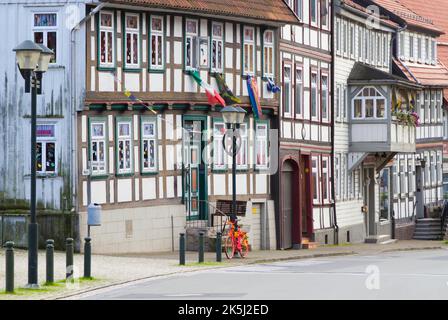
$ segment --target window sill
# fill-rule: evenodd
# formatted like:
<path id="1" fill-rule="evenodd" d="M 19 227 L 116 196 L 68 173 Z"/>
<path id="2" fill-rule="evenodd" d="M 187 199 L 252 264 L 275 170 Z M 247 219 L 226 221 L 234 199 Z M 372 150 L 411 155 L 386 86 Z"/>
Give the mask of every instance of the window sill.
<path id="1" fill-rule="evenodd" d="M 116 173 L 115 176 L 119 178 L 127 177 L 131 177 L 134 176 L 134 173 Z"/>
<path id="2" fill-rule="evenodd" d="M 102 66 L 98 66 L 97 69 L 99 71 L 116 71 L 116 67 L 110 67 Z"/>
<path id="3" fill-rule="evenodd" d="M 37 171 L 36 176 L 36 178 L 45 179 L 49 178 L 47 179 L 57 178 L 58 176 L 58 174 L 56 173 L 38 173 Z"/>
<path id="4" fill-rule="evenodd" d="M 124 67 L 123 70 L 123 72 L 138 73 L 140 73 L 142 69 L 141 67 Z"/>
<path id="5" fill-rule="evenodd" d="M 105 174 L 101 175 L 93 175 L 89 178 L 92 180 L 104 180 L 109 178 L 109 175 L 108 174 Z"/>
<path id="6" fill-rule="evenodd" d="M 140 175 L 143 176 L 154 176 L 159 174 L 159 171 L 148 171 L 146 172 L 140 172 Z"/>
<path id="7" fill-rule="evenodd" d="M 148 68 L 148 73 L 162 74 L 165 73 L 165 67 L 161 68 L 163 69 L 154 69 Z"/>
<path id="8" fill-rule="evenodd" d="M 215 169 L 212 168 L 212 173 L 219 174 L 224 174 L 228 172 L 228 169 L 227 168 L 223 168 Z"/>

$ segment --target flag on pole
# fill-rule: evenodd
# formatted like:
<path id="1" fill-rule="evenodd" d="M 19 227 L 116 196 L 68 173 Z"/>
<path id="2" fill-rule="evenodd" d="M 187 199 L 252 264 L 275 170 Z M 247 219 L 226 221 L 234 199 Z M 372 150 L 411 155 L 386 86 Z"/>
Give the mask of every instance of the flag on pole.
<path id="1" fill-rule="evenodd" d="M 214 105 L 219 104 L 223 106 L 226 106 L 226 102 L 224 100 L 216 90 L 211 86 L 207 83 L 201 79 L 198 71 L 192 71 L 191 75 L 195 81 L 199 86 L 205 90 L 208 100 L 208 101 L 210 105 Z"/>
<path id="2" fill-rule="evenodd" d="M 255 118 L 259 118 L 262 112 L 259 96 L 257 83 L 255 78 L 251 76 L 247 76 L 247 87 L 252 108 Z"/>

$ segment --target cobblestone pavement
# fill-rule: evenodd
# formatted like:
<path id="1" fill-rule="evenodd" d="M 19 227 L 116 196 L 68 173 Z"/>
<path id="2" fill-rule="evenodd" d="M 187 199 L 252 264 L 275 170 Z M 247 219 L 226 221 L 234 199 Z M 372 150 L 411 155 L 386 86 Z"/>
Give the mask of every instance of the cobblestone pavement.
<path id="1" fill-rule="evenodd" d="M 351 255 L 355 254 L 372 255 L 382 252 L 408 250 L 418 250 L 448 248 L 442 241 L 417 241 L 411 240 L 382 245 L 378 244 L 360 244 L 333 246 L 323 246 L 310 250 L 294 250 L 256 251 L 250 252 L 247 258 L 227 260 L 223 254 L 223 263 L 215 263 L 215 253 L 205 253 L 206 264 L 200 265 L 196 264 L 198 256 L 196 252 L 187 252 L 186 260 L 187 266 L 178 266 L 178 252 L 116 255 L 92 255 L 92 276 L 96 279 L 93 281 L 82 281 L 78 283 L 66 285 L 63 281 L 65 277 L 65 252 L 55 252 L 55 281 L 62 281 L 55 287 L 42 287 L 44 290 L 34 291 L 19 289 L 17 294 L 13 295 L 0 294 L 0 299 L 51 299 L 65 297 L 103 287 L 152 277 L 206 269 L 264 262 L 343 255 Z M 15 282 L 16 288 L 23 288 L 27 282 L 27 250 L 15 250 Z M 3 248 L 0 252 L 0 291 L 4 291 L 5 279 L 5 260 Z M 39 251 L 39 282 L 43 284 L 45 280 L 45 251 Z M 83 255 L 77 253 L 74 258 L 75 263 L 75 277 L 82 277 L 83 271 Z"/>

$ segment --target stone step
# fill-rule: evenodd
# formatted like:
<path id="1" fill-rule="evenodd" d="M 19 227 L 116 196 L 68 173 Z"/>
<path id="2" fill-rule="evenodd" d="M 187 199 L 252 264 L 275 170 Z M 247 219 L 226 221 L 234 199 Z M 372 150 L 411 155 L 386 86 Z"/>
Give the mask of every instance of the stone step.
<path id="1" fill-rule="evenodd" d="M 421 218 L 416 220 L 417 223 L 422 222 L 432 222 L 436 221 L 440 222 L 441 221 L 440 218 Z"/>
<path id="2" fill-rule="evenodd" d="M 417 228 L 416 227 L 415 232 L 419 231 L 422 232 L 428 232 L 437 231 L 439 232 L 444 231 L 439 227 L 429 227 L 427 228 Z"/>
<path id="3" fill-rule="evenodd" d="M 387 241 L 391 239 L 390 235 L 377 235 L 373 236 L 369 236 L 365 238 L 365 243 L 382 243 Z"/>
<path id="4" fill-rule="evenodd" d="M 415 235 L 414 234 L 413 239 L 418 240 L 441 240 L 442 238 L 441 236 L 437 236 L 423 235 Z"/>
<path id="5" fill-rule="evenodd" d="M 439 232 L 436 231 L 432 232 L 416 232 L 415 231 L 414 236 L 426 236 L 424 235 L 431 236 L 442 236 L 443 234 L 442 232 L 438 231 Z"/>

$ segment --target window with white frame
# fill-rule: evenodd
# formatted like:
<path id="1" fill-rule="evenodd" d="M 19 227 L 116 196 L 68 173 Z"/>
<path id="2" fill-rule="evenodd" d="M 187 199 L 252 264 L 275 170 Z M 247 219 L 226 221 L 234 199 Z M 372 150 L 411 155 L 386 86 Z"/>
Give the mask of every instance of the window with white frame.
<path id="1" fill-rule="evenodd" d="M 430 61 L 430 50 L 429 39 L 427 38 L 425 38 L 425 63 L 429 63 Z"/>
<path id="2" fill-rule="evenodd" d="M 383 36 L 383 66 L 387 67 L 388 66 L 389 56 L 389 46 L 388 37 L 385 33 Z"/>
<path id="3" fill-rule="evenodd" d="M 437 107 L 438 121 L 440 123 L 442 122 L 442 118 L 443 114 L 442 115 L 443 99 L 443 95 L 441 90 L 438 90 L 437 93 L 436 103 Z"/>
<path id="4" fill-rule="evenodd" d="M 431 101 L 430 92 L 431 91 L 427 90 L 425 92 L 425 117 L 426 123 L 430 123 L 431 121 L 431 108 L 430 103 Z"/>
<path id="5" fill-rule="evenodd" d="M 199 61 L 198 38 L 198 20 L 186 19 L 185 26 L 185 66 L 186 70 L 198 70 Z"/>
<path id="6" fill-rule="evenodd" d="M 347 24 L 344 20 L 343 25 L 343 55 L 346 56 L 348 55 L 348 37 L 349 39 L 348 28 Z"/>
<path id="7" fill-rule="evenodd" d="M 433 186 L 437 185 L 438 180 L 437 173 L 437 169 L 438 167 L 436 161 L 436 155 L 437 157 L 436 151 L 432 151 L 430 154 L 430 158 L 431 174 L 431 179 L 430 177 L 431 185 Z"/>
<path id="8" fill-rule="evenodd" d="M 90 119 L 90 126 L 89 130 L 90 142 L 90 159 L 91 175 L 102 175 L 107 173 L 106 153 L 107 151 L 107 133 L 106 120 Z"/>
<path id="9" fill-rule="evenodd" d="M 313 118 L 317 118 L 318 116 L 317 96 L 318 94 L 318 80 L 317 73 L 311 73 L 311 117 Z"/>
<path id="10" fill-rule="evenodd" d="M 321 24 L 322 28 L 327 29 L 328 27 L 328 23 L 329 9 L 328 0 L 320 0 L 320 12 Z"/>
<path id="11" fill-rule="evenodd" d="M 311 23 L 313 24 L 317 24 L 318 0 L 310 0 L 310 13 Z"/>
<path id="12" fill-rule="evenodd" d="M 301 21 L 303 18 L 303 0 L 295 0 L 295 2 L 294 11 Z"/>
<path id="13" fill-rule="evenodd" d="M 376 63 L 377 65 L 381 65 L 382 63 L 382 56 L 381 58 L 382 50 L 382 41 L 381 36 L 378 32 L 376 36 L 377 40 L 376 59 Z"/>
<path id="14" fill-rule="evenodd" d="M 415 191 L 415 171 L 414 158 L 411 156 L 409 156 L 408 159 L 408 166 L 407 170 L 408 176 L 408 192 L 410 193 L 414 193 Z"/>
<path id="15" fill-rule="evenodd" d="M 263 74 L 264 76 L 273 77 L 274 75 L 274 32 L 271 30 L 267 30 L 264 32 L 263 39 Z"/>
<path id="16" fill-rule="evenodd" d="M 321 77 L 321 107 L 322 117 L 324 120 L 328 120 L 329 118 L 328 95 L 328 84 L 328 75 L 324 74 Z"/>
<path id="17" fill-rule="evenodd" d="M 358 41 L 358 47 L 357 56 L 358 60 L 362 60 L 363 58 L 363 47 L 362 49 L 363 43 L 363 34 L 362 27 L 360 26 L 358 26 L 358 31 L 357 35 Z"/>
<path id="18" fill-rule="evenodd" d="M 211 52 L 211 72 L 223 73 L 224 49 L 224 44 L 223 40 L 224 34 L 224 28 L 222 23 L 212 22 L 212 29 Z"/>
<path id="19" fill-rule="evenodd" d="M 336 121 L 340 121 L 341 114 L 340 109 L 341 111 L 341 85 L 339 84 L 337 84 L 336 87 L 335 103 L 336 111 Z"/>
<path id="20" fill-rule="evenodd" d="M 343 121 L 347 121 L 348 119 L 348 102 L 347 104 L 348 98 L 348 90 L 346 85 L 344 85 L 342 89 L 342 108 L 341 106 L 342 119 Z"/>
<path id="21" fill-rule="evenodd" d="M 247 123 L 244 123 L 240 124 L 239 132 L 240 136 L 240 142 L 241 144 L 238 152 L 236 156 L 236 161 L 237 169 L 247 169 L 248 165 L 248 128 Z"/>
<path id="22" fill-rule="evenodd" d="M 371 42 L 369 49 L 370 47 L 369 56 L 369 60 L 371 64 L 375 64 L 375 48 L 376 38 L 375 33 L 374 31 L 370 31 L 370 40 L 372 43 Z"/>
<path id="23" fill-rule="evenodd" d="M 131 68 L 139 68 L 140 64 L 140 18 L 139 14 L 126 13 L 125 16 L 125 63 L 126 67 Z"/>
<path id="24" fill-rule="evenodd" d="M 351 58 L 354 58 L 355 56 L 355 29 L 354 25 L 350 24 L 350 37 L 349 54 Z"/>
<path id="25" fill-rule="evenodd" d="M 318 156 L 312 156 L 311 162 L 312 174 L 312 178 L 313 198 L 314 203 L 318 203 L 320 198 L 319 185 L 319 173 Z"/>
<path id="26" fill-rule="evenodd" d="M 243 31 L 243 64 L 244 68 L 243 70 L 245 75 L 254 75 L 255 71 L 255 29 L 252 27 L 244 26 Z"/>
<path id="27" fill-rule="evenodd" d="M 414 59 L 414 37 L 415 36 L 411 35 L 409 37 L 409 57 L 412 62 Z"/>
<path id="28" fill-rule="evenodd" d="M 399 32 L 399 55 L 401 59 L 404 59 L 405 55 L 405 35 L 402 31 L 400 34 Z"/>
<path id="29" fill-rule="evenodd" d="M 36 127 L 36 172 L 44 174 L 54 174 L 57 172 L 56 167 L 56 143 L 55 124 L 38 123 Z"/>
<path id="30" fill-rule="evenodd" d="M 295 82 L 295 112 L 296 116 L 298 116 L 302 115 L 303 93 L 303 71 L 302 67 L 296 67 Z"/>
<path id="31" fill-rule="evenodd" d="M 370 35 L 369 30 L 365 29 L 363 29 L 364 39 L 364 59 L 366 63 L 369 63 L 369 53 L 370 39 Z"/>
<path id="32" fill-rule="evenodd" d="M 133 152 L 132 147 L 132 120 L 117 120 L 116 131 L 117 129 L 117 143 L 116 141 L 117 149 L 117 173 L 121 174 L 132 173 L 132 156 Z"/>
<path id="33" fill-rule="evenodd" d="M 335 183 L 334 181 L 335 187 L 335 196 L 338 201 L 340 197 L 340 174 L 340 154 L 336 154 L 335 159 L 334 157 L 335 175 Z"/>
<path id="34" fill-rule="evenodd" d="M 341 23 L 339 19 L 337 19 L 336 22 L 336 52 L 339 56 L 340 55 L 341 45 Z"/>
<path id="35" fill-rule="evenodd" d="M 141 152 L 142 160 L 142 172 L 153 172 L 157 171 L 157 119 L 153 118 L 142 118 L 141 125 L 141 146 L 142 154 Z"/>
<path id="36" fill-rule="evenodd" d="M 154 70 L 162 70 L 164 67 L 164 20 L 162 16 L 152 16 L 151 14 L 150 19 L 150 68 Z"/>
<path id="37" fill-rule="evenodd" d="M 327 157 L 322 156 L 322 175 L 321 179 L 322 187 L 322 202 L 324 203 L 328 203 L 330 199 L 330 181 L 329 158 Z"/>
<path id="38" fill-rule="evenodd" d="M 284 69 L 284 94 L 283 107 L 283 111 L 286 116 L 291 116 L 291 96 L 292 92 L 291 87 L 291 66 L 285 64 Z"/>
<path id="39" fill-rule="evenodd" d="M 436 64 L 436 51 L 437 49 L 436 42 L 433 38 L 431 41 L 431 62 L 432 64 Z"/>
<path id="40" fill-rule="evenodd" d="M 255 133 L 256 138 L 255 139 L 255 164 L 256 168 L 267 168 L 268 164 L 268 123 L 256 123 L 255 128 L 256 128 Z"/>
<path id="41" fill-rule="evenodd" d="M 99 17 L 100 17 L 99 36 L 99 42 L 100 48 L 99 53 L 100 55 L 99 60 L 100 66 L 109 67 L 114 67 L 115 59 L 115 42 L 114 19 L 114 14 L 111 12 L 100 12 Z"/>
<path id="42" fill-rule="evenodd" d="M 438 150 L 437 153 L 437 166 L 438 178 L 437 180 L 439 185 L 441 185 L 443 182 L 443 170 L 442 168 L 443 164 L 443 160 L 442 155 L 443 157 L 442 151 Z"/>
<path id="43" fill-rule="evenodd" d="M 381 94 L 379 91 L 372 87 L 366 87 L 361 90 L 352 101 L 352 118 L 355 119 L 373 118 L 382 119 L 386 117 L 385 108 L 386 99 Z"/>
<path id="44" fill-rule="evenodd" d="M 215 121 L 213 124 L 213 168 L 218 170 L 226 168 L 226 153 L 223 146 L 223 141 L 226 130 L 225 123 L 223 122 Z"/>
<path id="45" fill-rule="evenodd" d="M 43 44 L 54 52 L 54 56 L 51 58 L 50 63 L 55 63 L 57 55 L 57 30 L 58 26 L 57 21 L 57 13 L 34 13 L 33 18 L 33 26 L 34 42 L 36 43 Z"/>
<path id="46" fill-rule="evenodd" d="M 417 42 L 417 57 L 419 62 L 422 62 L 423 57 L 422 56 L 422 38 L 420 37 L 418 37 Z"/>

